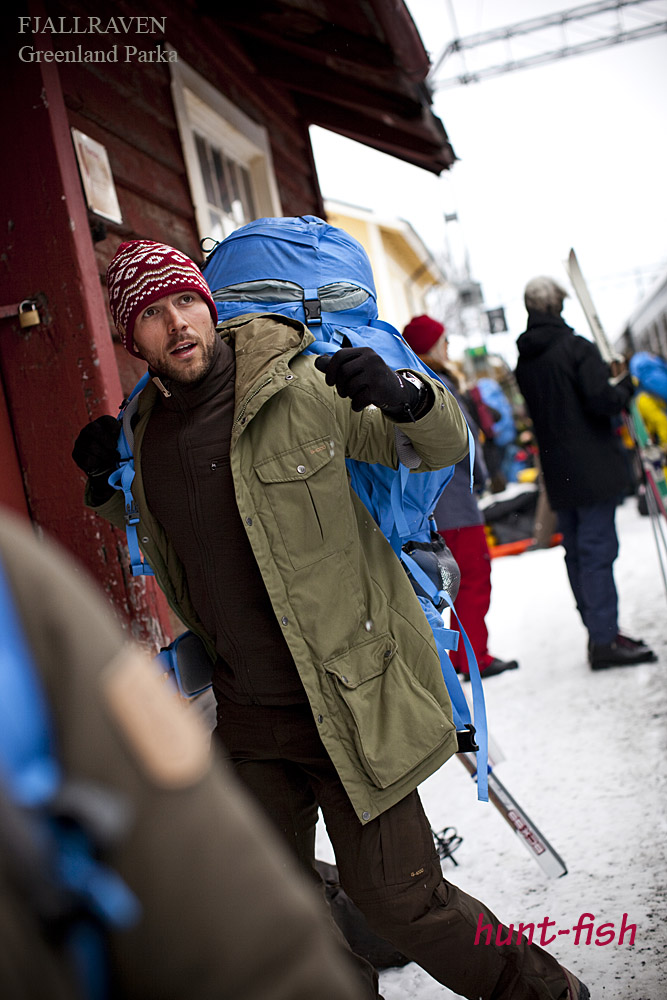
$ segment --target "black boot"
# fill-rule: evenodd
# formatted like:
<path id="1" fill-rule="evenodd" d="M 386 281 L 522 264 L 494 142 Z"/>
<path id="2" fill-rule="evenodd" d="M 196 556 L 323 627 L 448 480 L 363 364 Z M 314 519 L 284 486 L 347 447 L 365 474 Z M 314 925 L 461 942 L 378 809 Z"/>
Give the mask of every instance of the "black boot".
<path id="1" fill-rule="evenodd" d="M 483 669 L 479 668 L 482 679 L 498 675 L 506 671 L 511 670 L 518 669 L 519 663 L 515 660 L 503 661 L 497 658 L 493 658 L 487 667 Z M 463 681 L 470 681 L 470 677 L 469 673 L 458 670 L 457 671 L 461 676 Z"/>
<path id="2" fill-rule="evenodd" d="M 513 670 L 518 668 L 518 662 L 515 660 L 504 661 L 494 657 L 488 666 L 481 671 L 482 678 L 484 678 L 498 675 L 508 670 Z"/>
<path id="3" fill-rule="evenodd" d="M 642 641 L 632 639 L 619 633 L 611 643 L 589 643 L 589 662 L 592 670 L 598 670 L 616 666 L 627 666 L 656 661 L 658 656 Z"/>

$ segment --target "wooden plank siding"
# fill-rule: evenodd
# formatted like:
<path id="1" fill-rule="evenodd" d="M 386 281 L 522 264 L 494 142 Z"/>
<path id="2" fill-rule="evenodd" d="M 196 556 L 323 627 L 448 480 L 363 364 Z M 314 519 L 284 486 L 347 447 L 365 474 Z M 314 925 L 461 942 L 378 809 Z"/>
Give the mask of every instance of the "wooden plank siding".
<path id="1" fill-rule="evenodd" d="M 59 70 L 70 123 L 107 147 L 124 221 L 121 227 L 108 224 L 108 245 L 104 247 L 109 258 L 122 239 L 143 237 L 172 242 L 196 259 L 202 259 L 182 151 L 172 102 L 168 64 L 112 63 L 62 63 Z M 167 22 L 167 39 L 185 61 L 240 110 L 268 130 L 276 178 L 285 214 L 322 213 L 322 206 L 307 133 L 299 113 L 287 91 L 261 79 L 232 38 L 215 23 L 199 16 L 193 32 L 193 21 L 185 19 L 179 9 L 164 5 Z M 81 13 L 82 5 L 72 5 L 71 13 Z"/>
<path id="2" fill-rule="evenodd" d="M 69 124 L 103 144 L 107 151 L 123 218 L 122 224 L 104 223 L 108 235 L 95 243 L 95 256 L 102 285 L 109 260 L 123 240 L 145 238 L 173 244 L 199 262 L 203 259 L 173 102 L 169 64 L 124 62 L 119 47 L 119 62 L 64 62 L 58 68 Z M 177 50 L 178 56 L 251 119 L 266 128 L 269 138 L 276 181 L 284 215 L 324 214 L 307 127 L 287 89 L 262 78 L 230 33 L 221 25 L 206 17 L 189 18 L 181 5 L 161 4 L 166 19 L 166 41 Z M 114 342 L 123 391 L 127 393 L 146 366 L 129 356 L 126 362 L 107 308 L 110 335 Z M 94 4 L 65 2 L 52 11 L 47 2 L 47 15 L 86 17 L 97 12 Z M 104 48 L 138 39 L 102 35 L 82 37 L 87 47 Z M 76 39 L 54 38 L 54 47 L 71 46 Z M 146 34 L 140 44 L 144 47 L 155 46 L 156 38 Z M 137 12 L 119 4 L 117 13 L 129 16 Z"/>

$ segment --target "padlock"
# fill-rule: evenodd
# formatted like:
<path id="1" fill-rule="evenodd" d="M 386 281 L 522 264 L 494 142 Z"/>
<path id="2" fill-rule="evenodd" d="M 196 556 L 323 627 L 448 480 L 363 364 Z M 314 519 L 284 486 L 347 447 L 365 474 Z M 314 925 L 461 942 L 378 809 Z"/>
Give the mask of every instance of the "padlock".
<path id="1" fill-rule="evenodd" d="M 25 300 L 19 304 L 19 321 L 21 328 L 31 327 L 40 324 L 40 318 L 36 303 L 31 300 Z"/>

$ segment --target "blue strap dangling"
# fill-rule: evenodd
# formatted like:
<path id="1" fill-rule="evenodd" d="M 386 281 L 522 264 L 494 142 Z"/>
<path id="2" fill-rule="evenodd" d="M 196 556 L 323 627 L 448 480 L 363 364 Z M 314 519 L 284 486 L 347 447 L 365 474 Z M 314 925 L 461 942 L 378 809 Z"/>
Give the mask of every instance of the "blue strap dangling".
<path id="1" fill-rule="evenodd" d="M 475 738 L 479 748 L 477 752 L 478 768 L 478 800 L 488 802 L 488 734 L 484 693 L 478 663 L 469 639 L 457 615 L 450 595 L 443 590 L 438 590 L 424 571 L 407 553 L 401 552 L 401 558 L 420 588 L 428 595 L 435 615 L 442 620 L 435 608 L 444 600 L 457 619 L 467 658 L 472 689 Z M 452 703 L 454 721 L 459 729 L 465 728 L 470 722 L 470 713 L 459 679 L 446 651 L 448 647 L 439 639 L 440 627 L 434 627 L 432 613 L 426 613 L 432 628 L 440 656 L 443 677 Z"/>

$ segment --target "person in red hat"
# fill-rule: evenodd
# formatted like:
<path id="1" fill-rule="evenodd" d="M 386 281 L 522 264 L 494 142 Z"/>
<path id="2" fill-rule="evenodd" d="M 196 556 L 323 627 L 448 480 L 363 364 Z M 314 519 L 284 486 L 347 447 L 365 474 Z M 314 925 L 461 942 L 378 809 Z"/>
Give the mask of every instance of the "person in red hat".
<path id="1" fill-rule="evenodd" d="M 466 458 L 456 466 L 455 473 L 436 506 L 435 517 L 438 530 L 451 550 L 461 572 L 461 581 L 455 604 L 457 614 L 471 642 L 482 676 L 487 678 L 519 667 L 516 659 L 502 660 L 488 651 L 488 631 L 485 620 L 491 601 L 491 560 L 484 527 L 484 519 L 474 492 L 470 491 L 469 463 Z M 403 330 L 404 339 L 420 357 L 442 380 L 458 401 L 473 431 L 477 429 L 461 396 L 456 373 L 447 364 L 447 339 L 444 325 L 428 315 L 421 315 L 413 318 Z M 475 450 L 474 484 L 479 491 L 488 479 L 481 447 Z M 469 679 L 469 669 L 463 643 L 459 642 L 459 648 L 450 653 L 451 660 L 458 673 Z M 453 616 L 451 627 L 458 630 L 458 623 Z"/>

